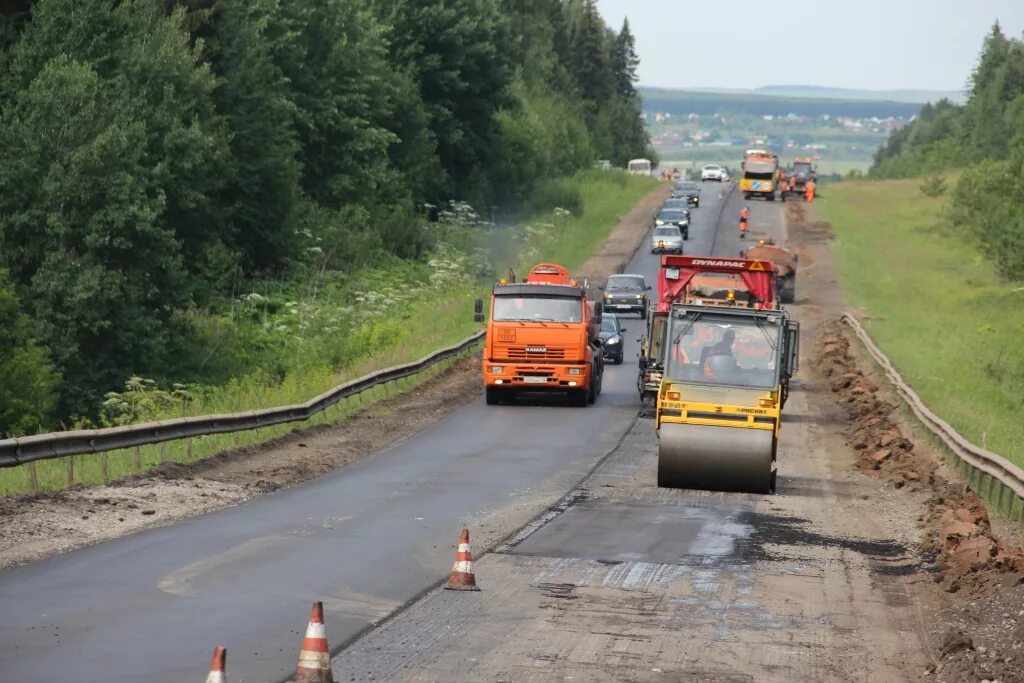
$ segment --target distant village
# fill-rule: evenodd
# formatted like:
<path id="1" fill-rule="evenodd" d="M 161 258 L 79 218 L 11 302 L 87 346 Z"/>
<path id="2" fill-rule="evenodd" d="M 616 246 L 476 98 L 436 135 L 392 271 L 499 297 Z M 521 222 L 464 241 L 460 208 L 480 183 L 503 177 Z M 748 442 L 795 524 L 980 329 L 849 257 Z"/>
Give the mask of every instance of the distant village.
<path id="1" fill-rule="evenodd" d="M 803 143 L 792 139 L 780 131 L 753 138 L 728 134 L 718 130 L 741 122 L 722 115 L 702 116 L 694 113 L 681 117 L 665 112 L 643 114 L 647 121 L 656 125 L 652 141 L 655 146 L 688 147 L 742 147 L 751 144 L 775 144 L 788 149 L 803 149 L 813 151 L 828 150 L 828 144 L 812 142 Z M 783 126 L 786 131 L 814 128 L 826 128 L 841 129 L 855 133 L 886 135 L 910 123 L 915 117 L 894 117 L 880 118 L 875 116 L 862 118 L 824 114 L 815 117 L 790 113 L 784 116 L 765 115 L 757 117 L 736 117 L 742 119 L 742 127 L 748 128 L 759 120 L 765 124 L 765 128 Z M 657 127 L 674 126 L 659 131 Z"/>

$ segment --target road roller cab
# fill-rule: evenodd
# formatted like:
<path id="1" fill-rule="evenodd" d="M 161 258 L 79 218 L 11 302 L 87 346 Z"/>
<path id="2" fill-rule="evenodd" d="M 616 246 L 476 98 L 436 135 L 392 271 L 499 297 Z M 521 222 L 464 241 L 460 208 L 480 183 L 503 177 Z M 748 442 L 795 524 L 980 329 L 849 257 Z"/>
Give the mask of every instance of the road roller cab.
<path id="1" fill-rule="evenodd" d="M 657 396 L 656 423 L 659 433 L 658 486 L 733 491 L 774 492 L 776 476 L 776 460 L 781 411 L 787 397 L 789 378 L 796 372 L 799 347 L 799 325 L 782 310 L 735 309 L 675 303 L 670 309 L 664 347 L 664 373 Z"/>
<path id="2" fill-rule="evenodd" d="M 564 267 L 553 264 L 537 264 L 522 283 L 517 283 L 513 272 L 493 286 L 483 358 L 483 375 L 487 404 L 494 405 L 523 392 L 564 392 L 578 406 L 593 403 L 600 392 L 604 369 L 599 334 L 603 310 L 601 302 L 588 301 L 586 283 L 573 279 Z M 477 321 L 483 321 L 483 301 L 477 300 Z"/>
<path id="3" fill-rule="evenodd" d="M 639 361 L 638 390 L 642 401 L 653 400 L 657 397 L 664 371 L 664 356 L 663 352 L 667 329 L 668 319 L 668 312 L 656 312 L 649 313 L 648 326 L 644 336 L 639 341 L 641 345 Z"/>

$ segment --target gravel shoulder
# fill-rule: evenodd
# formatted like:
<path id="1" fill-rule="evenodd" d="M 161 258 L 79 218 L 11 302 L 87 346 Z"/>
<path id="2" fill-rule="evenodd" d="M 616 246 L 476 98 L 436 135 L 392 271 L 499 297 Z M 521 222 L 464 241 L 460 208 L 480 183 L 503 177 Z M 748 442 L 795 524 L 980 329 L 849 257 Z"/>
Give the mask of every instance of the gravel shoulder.
<path id="1" fill-rule="evenodd" d="M 54 493 L 0 498 L 0 569 L 17 565 L 238 504 L 265 493 L 301 484 L 364 458 L 431 425 L 478 398 L 482 392 L 479 376 L 479 354 L 453 362 L 448 368 L 411 389 L 377 401 L 337 423 L 304 429 L 256 446 L 227 450 L 213 457 L 187 465 L 167 465 L 146 474 L 99 487 L 78 487 Z M 598 284 L 629 262 L 647 232 L 651 218 L 668 190 L 659 186 L 621 218 L 606 240 L 580 270 Z"/>

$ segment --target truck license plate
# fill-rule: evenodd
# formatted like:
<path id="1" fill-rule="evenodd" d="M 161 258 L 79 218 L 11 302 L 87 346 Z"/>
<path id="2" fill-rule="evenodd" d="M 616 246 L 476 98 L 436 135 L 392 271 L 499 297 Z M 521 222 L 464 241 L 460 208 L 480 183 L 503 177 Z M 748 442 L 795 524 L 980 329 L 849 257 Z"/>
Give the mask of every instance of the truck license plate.
<path id="1" fill-rule="evenodd" d="M 547 382 L 547 378 L 540 376 L 523 376 L 523 382 L 529 384 L 543 384 Z"/>

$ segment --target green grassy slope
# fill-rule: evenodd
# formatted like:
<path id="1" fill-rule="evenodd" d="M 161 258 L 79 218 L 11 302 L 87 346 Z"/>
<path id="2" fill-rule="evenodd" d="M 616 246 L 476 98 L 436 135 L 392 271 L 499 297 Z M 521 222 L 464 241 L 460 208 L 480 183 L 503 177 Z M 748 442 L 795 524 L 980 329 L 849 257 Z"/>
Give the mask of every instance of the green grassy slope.
<path id="1" fill-rule="evenodd" d="M 827 199 L 818 209 L 837 231 L 834 252 L 841 282 L 851 304 L 865 310 L 871 316 L 863 324 L 926 403 L 972 441 L 1024 466 L 1024 420 L 1020 419 L 1024 395 L 1024 288 L 999 281 L 989 263 L 960 238 L 962 233 L 943 216 L 944 198 L 928 198 L 919 191 L 920 180 L 842 183 L 830 186 Z"/>

